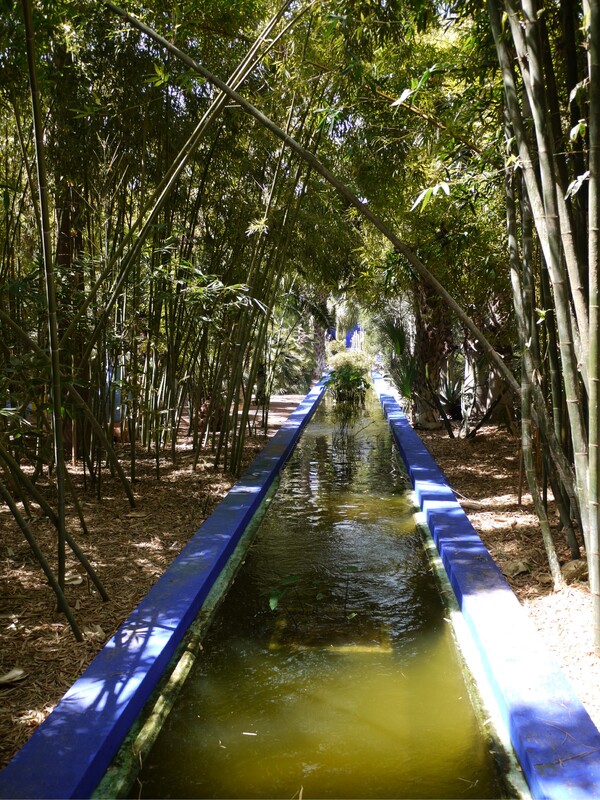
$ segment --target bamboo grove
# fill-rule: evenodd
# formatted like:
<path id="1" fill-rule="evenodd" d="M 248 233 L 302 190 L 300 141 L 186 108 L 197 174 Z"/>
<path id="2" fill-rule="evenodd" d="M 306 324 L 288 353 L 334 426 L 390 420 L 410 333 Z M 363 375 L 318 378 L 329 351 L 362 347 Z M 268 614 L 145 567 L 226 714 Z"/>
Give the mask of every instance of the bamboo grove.
<path id="1" fill-rule="evenodd" d="M 259 1 L 117 5 L 69 0 L 48 4 L 4 0 L 0 45 L 3 215 L 0 284 L 1 359 L 0 493 L 33 549 L 38 549 L 28 521 L 30 503 L 39 504 L 57 527 L 57 554 L 36 553 L 65 613 L 71 615 L 62 593 L 67 547 L 102 586 L 65 521 L 65 503 L 78 505 L 72 471 L 83 470 L 87 489 L 101 498 L 104 475 L 117 476 L 132 504 L 138 453 L 153 453 L 159 479 L 162 459 L 177 459 L 177 435 L 185 429 L 197 455 L 208 448 L 216 464 L 235 473 L 241 467 L 245 437 L 265 418 L 254 413 L 252 401 L 280 388 L 302 389 L 319 370 L 334 299 L 360 311 L 394 378 L 422 415 L 438 418 L 455 405 L 466 421 L 504 401 L 519 418 L 524 466 L 556 587 L 562 582 L 540 481 L 549 483 L 572 558 L 587 555 L 596 612 L 595 643 L 600 646 L 600 557 L 598 549 L 598 149 L 598 2 L 487 0 L 487 4 L 342 0 L 285 3 L 278 7 Z M 52 492 L 38 484 L 50 476 Z"/>

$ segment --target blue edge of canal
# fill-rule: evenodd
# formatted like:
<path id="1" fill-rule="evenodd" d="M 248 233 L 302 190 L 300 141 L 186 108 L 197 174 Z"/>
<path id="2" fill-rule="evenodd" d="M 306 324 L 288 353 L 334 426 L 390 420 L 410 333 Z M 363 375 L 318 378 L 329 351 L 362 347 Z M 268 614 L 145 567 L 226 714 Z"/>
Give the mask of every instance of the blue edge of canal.
<path id="1" fill-rule="evenodd" d="M 0 774 L 0 798 L 87 798 L 95 789 L 168 664 L 273 481 L 288 458 L 324 392 L 324 380 L 309 393 L 171 565 L 26 744 Z M 433 458 L 408 423 L 387 383 L 376 373 L 374 383 L 422 509 L 483 662 L 513 744 L 534 798 L 600 798 L 600 735 L 578 698 L 540 641 L 520 605 L 467 518 Z"/>

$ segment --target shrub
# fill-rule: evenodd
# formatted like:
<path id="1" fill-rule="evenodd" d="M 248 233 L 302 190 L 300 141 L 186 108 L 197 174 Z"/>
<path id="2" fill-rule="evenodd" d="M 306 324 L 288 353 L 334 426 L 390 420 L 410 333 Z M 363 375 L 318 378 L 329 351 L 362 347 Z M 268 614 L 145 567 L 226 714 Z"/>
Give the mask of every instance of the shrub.
<path id="1" fill-rule="evenodd" d="M 343 340 L 332 339 L 327 343 L 327 347 L 328 355 L 330 358 L 342 352 L 346 352 L 346 346 Z"/>
<path id="2" fill-rule="evenodd" d="M 328 386 L 336 401 L 354 404 L 364 403 L 366 391 L 369 385 L 368 374 L 371 366 L 369 358 L 362 353 L 350 350 L 346 350 L 333 355 L 328 362 L 331 369 L 328 381 Z"/>

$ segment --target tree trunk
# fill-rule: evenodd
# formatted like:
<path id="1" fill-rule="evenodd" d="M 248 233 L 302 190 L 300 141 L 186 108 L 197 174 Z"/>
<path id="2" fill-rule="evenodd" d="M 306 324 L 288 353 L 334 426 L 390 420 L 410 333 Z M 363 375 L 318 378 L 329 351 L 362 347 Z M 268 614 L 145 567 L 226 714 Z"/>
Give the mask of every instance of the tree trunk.
<path id="1" fill-rule="evenodd" d="M 427 286 L 419 282 L 415 288 L 415 356 L 417 367 L 416 383 L 413 389 L 414 403 L 415 426 L 427 429 L 439 429 L 442 425 L 434 393 L 439 393 L 439 384 L 442 361 L 445 357 L 447 344 L 451 337 L 451 327 L 441 299 Z"/>

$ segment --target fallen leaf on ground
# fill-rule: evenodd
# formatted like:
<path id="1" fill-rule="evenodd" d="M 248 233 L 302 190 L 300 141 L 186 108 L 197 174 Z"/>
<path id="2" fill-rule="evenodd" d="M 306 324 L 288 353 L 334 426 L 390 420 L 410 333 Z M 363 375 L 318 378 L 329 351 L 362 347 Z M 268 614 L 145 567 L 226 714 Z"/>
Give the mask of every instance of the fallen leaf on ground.
<path id="1" fill-rule="evenodd" d="M 24 679 L 27 675 L 23 669 L 17 667 L 12 669 L 8 672 L 0 676 L 0 685 L 9 685 L 17 682 Z"/>

